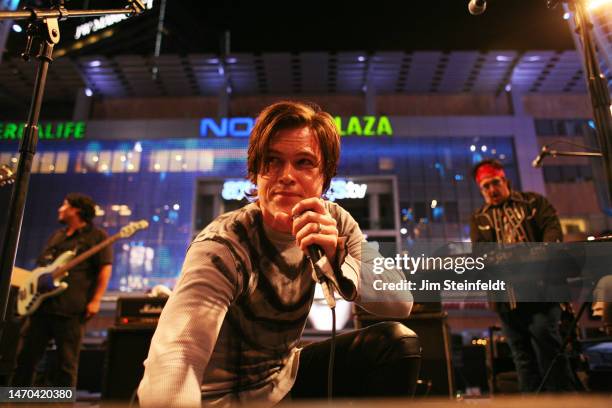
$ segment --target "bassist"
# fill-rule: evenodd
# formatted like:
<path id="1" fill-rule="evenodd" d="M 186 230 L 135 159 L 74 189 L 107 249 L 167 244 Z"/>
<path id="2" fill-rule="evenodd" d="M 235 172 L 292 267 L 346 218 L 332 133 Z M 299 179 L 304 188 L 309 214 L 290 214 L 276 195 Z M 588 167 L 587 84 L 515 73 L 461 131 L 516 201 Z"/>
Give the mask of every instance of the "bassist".
<path id="1" fill-rule="evenodd" d="M 36 365 L 43 356 L 49 340 L 53 337 L 58 351 L 58 367 L 53 372 L 52 386 L 76 387 L 79 353 L 86 320 L 97 314 L 100 308 L 101 299 L 105 291 L 111 275 L 113 254 L 110 244 L 96 254 L 72 268 L 64 281 L 68 284 L 68 288 L 57 296 L 47 298 L 36 312 L 28 318 L 22 332 L 21 347 L 12 383 L 13 386 L 31 386 Z M 81 253 L 101 242 L 107 238 L 107 232 L 93 225 L 92 221 L 95 216 L 95 203 L 89 196 L 78 193 L 69 193 L 58 210 L 58 221 L 65 226 L 52 234 L 37 262 L 39 266 L 47 265 L 64 252 L 71 250 Z"/>

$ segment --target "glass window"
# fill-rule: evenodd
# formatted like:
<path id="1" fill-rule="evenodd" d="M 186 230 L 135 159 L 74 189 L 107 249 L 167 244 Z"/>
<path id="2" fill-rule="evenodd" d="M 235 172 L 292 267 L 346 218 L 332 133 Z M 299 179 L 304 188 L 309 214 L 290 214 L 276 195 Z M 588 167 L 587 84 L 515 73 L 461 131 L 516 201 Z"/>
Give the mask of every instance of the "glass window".
<path id="1" fill-rule="evenodd" d="M 127 155 L 126 172 L 136 173 L 140 171 L 140 167 L 141 153 L 137 151 L 133 152 L 128 152 Z"/>
<path id="2" fill-rule="evenodd" d="M 544 166 L 543 169 L 543 173 L 545 182 L 550 183 L 557 183 L 562 181 L 561 171 L 559 166 Z"/>
<path id="3" fill-rule="evenodd" d="M 592 181 L 593 179 L 593 173 L 591 165 L 582 165 L 584 166 L 579 166 L 579 177 L 584 181 Z"/>
<path id="4" fill-rule="evenodd" d="M 394 229 L 395 220 L 394 219 L 394 203 L 393 198 L 391 193 L 380 193 L 378 199 L 379 199 L 380 221 L 380 229 Z"/>
<path id="5" fill-rule="evenodd" d="M 185 150 L 171 150 L 170 152 L 169 167 L 169 171 L 176 172 L 182 171 L 184 170 Z"/>
<path id="6" fill-rule="evenodd" d="M 56 156 L 55 167 L 54 173 L 66 173 L 68 168 L 69 158 L 69 153 L 67 152 L 58 152 Z"/>
<path id="7" fill-rule="evenodd" d="M 578 174 L 578 167 L 580 166 L 559 166 L 561 167 L 562 175 L 562 180 L 565 182 L 575 182 L 577 178 Z"/>
<path id="8" fill-rule="evenodd" d="M 554 129 L 552 121 L 547 119 L 536 119 L 535 122 L 535 126 L 536 134 L 541 136 L 545 136 L 554 135 Z"/>
<path id="9" fill-rule="evenodd" d="M 168 163 L 170 156 L 169 151 L 165 150 L 160 150 L 156 151 L 153 151 L 151 154 L 150 166 L 149 171 L 154 172 L 164 172 L 168 171 Z"/>
<path id="10" fill-rule="evenodd" d="M 212 171 L 214 164 L 214 152 L 211 150 L 198 150 L 198 171 Z"/>
<path id="11" fill-rule="evenodd" d="M 39 170 L 40 173 L 53 173 L 55 168 L 55 152 L 43 152 L 39 153 L 40 157 Z"/>
<path id="12" fill-rule="evenodd" d="M 429 212 L 428 210 L 429 206 L 424 202 L 415 202 L 413 206 L 413 210 L 414 216 L 416 222 L 427 222 L 429 217 Z"/>
<path id="13" fill-rule="evenodd" d="M 446 202 L 445 204 L 444 202 L 445 221 L 451 223 L 455 223 L 459 222 L 459 218 L 458 203 L 456 202 Z"/>
<path id="14" fill-rule="evenodd" d="M 110 151 L 101 151 L 99 154 L 99 159 L 97 163 L 97 171 L 100 172 L 109 172 L 112 158 L 112 152 Z"/>

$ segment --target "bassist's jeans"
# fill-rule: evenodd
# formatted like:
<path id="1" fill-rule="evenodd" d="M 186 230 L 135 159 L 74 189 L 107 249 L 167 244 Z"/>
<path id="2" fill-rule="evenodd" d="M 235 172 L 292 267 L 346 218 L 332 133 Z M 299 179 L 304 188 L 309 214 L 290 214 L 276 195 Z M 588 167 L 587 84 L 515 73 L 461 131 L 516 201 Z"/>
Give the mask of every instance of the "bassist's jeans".
<path id="1" fill-rule="evenodd" d="M 57 367 L 52 367 L 52 382 L 51 386 L 75 387 L 77 378 L 78 362 L 82 336 L 84 331 L 84 324 L 80 316 L 70 317 L 34 313 L 24 325 L 21 336 L 21 346 L 17 361 L 17 367 L 12 379 L 12 386 L 32 386 L 36 367 L 44 354 L 50 339 L 53 338 L 57 347 Z"/>

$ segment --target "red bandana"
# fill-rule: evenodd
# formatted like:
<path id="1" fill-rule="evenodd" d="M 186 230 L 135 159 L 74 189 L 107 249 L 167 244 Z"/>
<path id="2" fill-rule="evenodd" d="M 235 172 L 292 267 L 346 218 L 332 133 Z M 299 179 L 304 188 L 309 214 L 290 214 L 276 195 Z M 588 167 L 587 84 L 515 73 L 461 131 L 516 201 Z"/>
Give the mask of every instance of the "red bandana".
<path id="1" fill-rule="evenodd" d="M 495 177 L 505 177 L 505 173 L 503 169 L 497 168 L 489 164 L 484 164 L 479 167 L 476 173 L 475 179 L 477 184 L 480 186 L 481 182 L 485 179 Z"/>

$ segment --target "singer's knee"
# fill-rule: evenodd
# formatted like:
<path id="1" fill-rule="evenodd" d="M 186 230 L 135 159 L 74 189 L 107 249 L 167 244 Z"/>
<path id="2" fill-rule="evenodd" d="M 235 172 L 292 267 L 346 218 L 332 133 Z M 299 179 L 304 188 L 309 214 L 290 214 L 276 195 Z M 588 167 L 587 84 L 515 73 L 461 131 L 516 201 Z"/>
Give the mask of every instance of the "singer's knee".
<path id="1" fill-rule="evenodd" d="M 359 341 L 370 357 L 379 363 L 384 363 L 393 360 L 420 356 L 420 345 L 418 337 L 414 332 L 402 324 L 397 322 L 383 322 L 368 327 L 362 330 Z"/>

